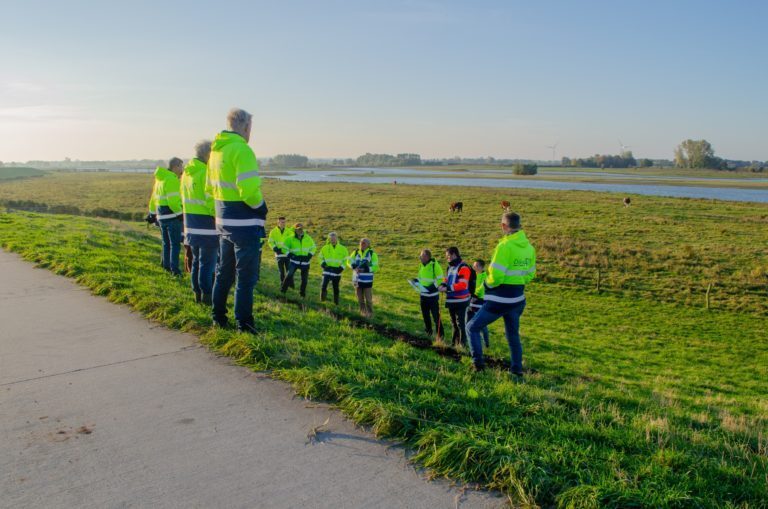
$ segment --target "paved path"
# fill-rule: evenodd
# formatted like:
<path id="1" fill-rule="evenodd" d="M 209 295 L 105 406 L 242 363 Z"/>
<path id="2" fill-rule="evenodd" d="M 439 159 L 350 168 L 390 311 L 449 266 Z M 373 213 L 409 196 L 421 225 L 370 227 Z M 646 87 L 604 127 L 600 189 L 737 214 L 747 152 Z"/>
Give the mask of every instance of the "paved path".
<path id="1" fill-rule="evenodd" d="M 121 307 L 94 296 L 72 283 L 0 250 L 0 507 L 27 508 L 109 507 L 248 508 L 330 507 L 453 508 L 459 495 L 460 507 L 503 507 L 503 499 L 488 494 L 468 491 L 463 496 L 446 482 L 428 482 L 408 464 L 401 449 L 388 446 L 356 428 L 333 409 L 292 397 L 291 387 L 232 364 L 197 345 L 195 337 L 164 329 Z M 307 445 L 308 431 L 329 419 L 328 432 L 320 434 L 318 444 Z"/>

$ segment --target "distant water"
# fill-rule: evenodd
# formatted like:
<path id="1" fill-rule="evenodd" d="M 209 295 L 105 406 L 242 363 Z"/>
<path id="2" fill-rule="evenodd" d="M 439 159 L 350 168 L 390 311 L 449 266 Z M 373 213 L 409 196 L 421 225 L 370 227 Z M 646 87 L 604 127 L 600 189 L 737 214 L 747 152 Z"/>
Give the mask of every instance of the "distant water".
<path id="1" fill-rule="evenodd" d="M 285 175 L 277 175 L 270 177 L 287 181 L 364 183 L 377 184 L 391 184 L 395 179 L 399 184 L 445 186 L 523 188 L 551 190 L 574 190 L 689 198 L 696 198 L 751 202 L 768 203 L 768 190 L 746 189 L 723 187 L 709 187 L 623 183 L 600 183 L 551 181 L 521 178 L 500 179 L 496 178 L 484 178 L 480 175 L 495 174 L 488 170 L 469 170 L 460 174 L 474 176 L 470 178 L 456 178 L 454 173 L 437 170 L 428 170 L 401 168 L 346 168 L 323 171 L 314 170 L 308 171 L 295 170 L 287 171 Z M 612 174 L 593 172 L 571 173 L 567 172 L 547 171 L 542 175 L 572 176 L 576 175 L 589 176 L 609 176 L 618 180 L 634 181 L 640 178 L 652 178 L 656 180 L 691 180 L 685 177 L 643 177 L 634 175 Z M 155 170 L 149 169 L 116 169 L 107 171 L 111 173 L 143 173 L 150 174 Z M 697 177 L 696 180 L 713 181 L 740 181 L 740 179 L 726 178 Z M 768 179 L 749 179 L 750 182 L 766 182 Z M 425 174 L 435 175 L 427 178 L 417 176 Z M 402 176 L 412 172 L 415 176 Z"/>
<path id="2" fill-rule="evenodd" d="M 353 169 L 318 171 L 288 171 L 286 175 L 278 175 L 273 177 L 281 180 L 315 182 L 339 182 L 389 184 L 396 180 L 398 184 L 479 187 L 528 188 L 533 189 L 593 191 L 660 196 L 768 203 L 768 190 L 743 189 L 723 187 L 709 187 L 612 183 L 567 182 L 514 178 L 506 179 L 474 177 L 470 178 L 457 178 L 449 173 L 436 171 L 431 173 L 440 175 L 435 177 L 402 176 L 411 172 L 424 175 L 425 171 L 408 169 L 353 168 Z M 473 170 L 461 174 L 474 174 Z M 764 181 L 768 179 L 754 179 L 758 181 Z M 706 178 L 701 180 L 719 180 Z"/>

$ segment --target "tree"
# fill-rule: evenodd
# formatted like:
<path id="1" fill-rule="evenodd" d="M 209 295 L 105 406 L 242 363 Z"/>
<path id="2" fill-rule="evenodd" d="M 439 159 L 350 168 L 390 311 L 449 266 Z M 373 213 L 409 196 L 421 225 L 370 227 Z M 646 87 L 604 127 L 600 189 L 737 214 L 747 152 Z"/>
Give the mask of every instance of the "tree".
<path id="1" fill-rule="evenodd" d="M 677 146 L 674 153 L 675 157 L 675 166 L 682 168 L 714 168 L 721 169 L 723 161 L 721 159 L 714 156 L 714 151 L 711 144 L 705 140 L 695 140 L 687 139 Z"/>
<path id="2" fill-rule="evenodd" d="M 526 164 L 518 163 L 513 166 L 513 173 L 516 175 L 536 175 L 538 167 L 536 164 Z"/>
<path id="3" fill-rule="evenodd" d="M 645 168 L 649 168 L 653 166 L 653 161 L 647 158 L 644 158 L 640 160 L 639 159 L 638 164 L 639 166 Z"/>
<path id="4" fill-rule="evenodd" d="M 291 168 L 302 168 L 308 166 L 308 158 L 305 156 L 297 154 L 279 154 L 274 157 L 271 162 L 271 165 L 278 167 Z"/>

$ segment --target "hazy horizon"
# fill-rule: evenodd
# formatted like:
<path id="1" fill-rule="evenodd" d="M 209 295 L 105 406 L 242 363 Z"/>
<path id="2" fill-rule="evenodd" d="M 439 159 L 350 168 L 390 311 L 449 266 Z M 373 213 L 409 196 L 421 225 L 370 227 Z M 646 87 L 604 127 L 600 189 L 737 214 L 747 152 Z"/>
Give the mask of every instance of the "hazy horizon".
<path id="1" fill-rule="evenodd" d="M 120 159 L 190 157 L 194 143 L 222 131 L 227 110 L 236 105 L 255 114 L 251 145 L 259 157 L 294 152 L 313 158 L 352 158 L 365 153 L 419 153 L 426 159 L 453 157 L 552 160 L 551 144 L 558 143 L 555 159 L 619 153 L 619 139 L 639 158 L 672 159 L 674 147 L 686 138 L 709 140 L 720 158 L 768 161 L 766 84 L 768 48 L 762 37 L 768 4 L 757 2 L 591 2 L 587 5 L 557 1 L 530 2 L 481 1 L 466 5 L 460 1 L 308 2 L 281 3 L 232 1 L 225 4 L 174 1 L 115 4 L 91 1 L 31 1 L 4 6 L 4 28 L 0 35 L 0 161 Z"/>

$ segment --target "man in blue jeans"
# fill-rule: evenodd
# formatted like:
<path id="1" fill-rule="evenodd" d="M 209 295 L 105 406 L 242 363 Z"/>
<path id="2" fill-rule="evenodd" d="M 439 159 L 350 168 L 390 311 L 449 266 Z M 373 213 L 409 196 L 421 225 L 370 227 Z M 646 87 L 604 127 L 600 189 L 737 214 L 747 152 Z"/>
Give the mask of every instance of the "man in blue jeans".
<path id="1" fill-rule="evenodd" d="M 182 226 L 182 205 L 180 195 L 180 185 L 179 178 L 183 170 L 183 161 L 175 156 L 169 162 L 168 168 L 158 167 L 155 172 L 155 180 L 151 197 L 149 203 L 149 214 L 154 214 L 161 229 L 162 247 L 161 266 L 167 271 L 176 276 L 182 275 L 179 266 L 179 256 L 181 244 Z"/>
<path id="2" fill-rule="evenodd" d="M 196 302 L 211 306 L 215 267 L 217 263 L 219 247 L 219 234 L 215 222 L 215 207 L 213 197 L 205 193 L 205 187 L 207 171 L 207 163 L 209 159 L 211 147 L 211 142 L 206 140 L 198 143 L 195 148 L 196 156 L 189 161 L 185 168 L 181 180 L 181 195 L 184 221 L 185 241 L 192 256 L 191 265 L 191 280 Z"/>
<path id="3" fill-rule="evenodd" d="M 484 304 L 467 325 L 467 331 L 470 341 L 470 347 L 475 371 L 484 370 L 485 364 L 482 349 L 481 330 L 500 318 L 504 320 L 506 335 L 511 355 L 511 373 L 520 379 L 523 375 L 522 362 L 522 348 L 519 331 L 520 318 L 526 305 L 524 291 L 525 285 L 535 277 L 535 250 L 528 240 L 521 226 L 520 216 L 515 213 L 505 213 L 502 217 L 501 226 L 504 236 L 497 245 L 484 283 L 485 287 Z"/>
<path id="4" fill-rule="evenodd" d="M 261 254 L 261 241 L 264 236 L 264 226 L 268 210 L 262 192 L 257 159 L 248 143 L 251 133 L 252 115 L 241 109 L 232 109 L 227 116 L 228 129 L 218 134 L 212 144 L 207 173 L 206 192 L 215 199 L 215 223 L 220 235 L 220 259 L 217 269 L 213 292 L 212 318 L 215 324 L 226 328 L 228 324 L 226 304 L 230 289 L 235 284 L 235 307 L 234 312 L 238 330 L 253 333 L 257 333 L 253 313 L 253 290 L 259 278 Z"/>

